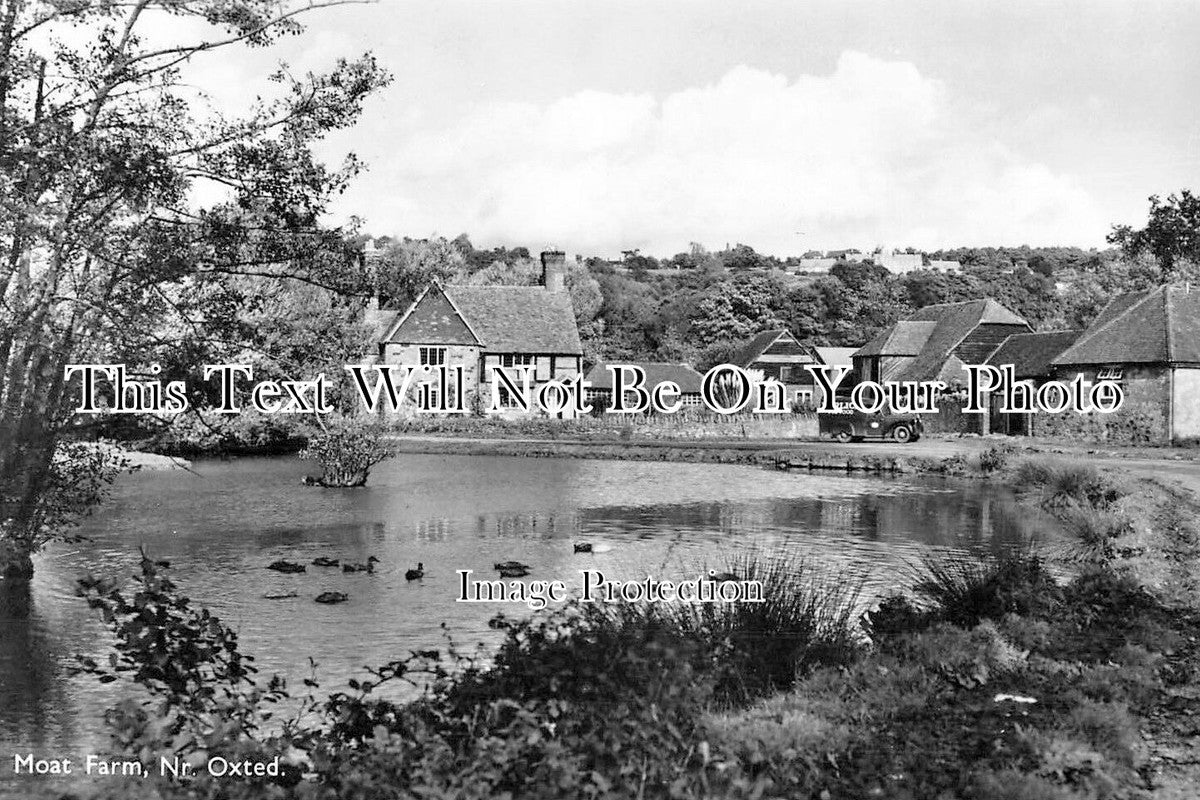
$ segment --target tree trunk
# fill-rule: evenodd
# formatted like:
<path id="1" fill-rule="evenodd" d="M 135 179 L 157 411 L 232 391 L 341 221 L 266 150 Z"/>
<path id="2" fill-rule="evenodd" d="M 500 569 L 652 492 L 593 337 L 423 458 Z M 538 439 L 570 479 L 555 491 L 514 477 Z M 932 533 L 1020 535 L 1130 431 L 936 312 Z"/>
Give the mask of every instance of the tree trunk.
<path id="1" fill-rule="evenodd" d="M 33 575 L 33 565 L 30 552 L 19 540 L 6 537 L 0 540 L 0 579 L 8 583 L 18 583 L 31 581 Z"/>
<path id="2" fill-rule="evenodd" d="M 367 469 L 353 472 L 343 471 L 327 471 L 319 481 L 320 485 L 327 488 L 355 488 L 365 486 L 368 476 Z"/>
<path id="3" fill-rule="evenodd" d="M 57 438 L 63 389 L 61 351 L 57 348 L 66 340 L 44 329 L 39 338 L 27 331 L 20 338 L 9 335 L 0 351 L 7 353 L 3 384 L 0 388 L 0 576 L 7 581 L 29 581 L 33 573 L 32 556 L 44 541 L 39 509 L 49 476 Z M 40 346 L 23 344 L 22 340 L 39 342 Z"/>

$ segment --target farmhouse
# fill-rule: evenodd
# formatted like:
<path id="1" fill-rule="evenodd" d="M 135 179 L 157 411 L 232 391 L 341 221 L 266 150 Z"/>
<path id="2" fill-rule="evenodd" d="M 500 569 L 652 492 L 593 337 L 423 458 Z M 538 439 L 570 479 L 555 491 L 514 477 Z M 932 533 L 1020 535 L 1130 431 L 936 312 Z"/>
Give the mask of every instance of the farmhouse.
<path id="1" fill-rule="evenodd" d="M 1055 377 L 1068 380 L 1082 373 L 1087 381 L 1106 379 L 1120 383 L 1126 396 L 1122 408 L 1115 413 L 1054 420 L 1057 434 L 1082 434 L 1102 439 L 1174 443 L 1200 437 L 1200 291 L 1192 292 L 1189 287 L 1164 287 L 1121 295 L 1113 299 L 1075 342 L 1052 360 Z"/>
<path id="2" fill-rule="evenodd" d="M 571 302 L 564 286 L 565 255 L 558 251 L 542 252 L 543 286 L 472 286 L 431 284 L 407 310 L 395 316 L 377 343 L 377 364 L 462 367 L 465 396 L 477 393 L 487 407 L 491 405 L 493 369 L 502 368 L 518 387 L 522 386 L 521 370 L 529 370 L 532 389 L 551 380 L 576 381 L 582 370 L 582 349 Z M 510 410 L 517 404 L 509 392 L 498 383 L 497 389 L 503 407 Z"/>

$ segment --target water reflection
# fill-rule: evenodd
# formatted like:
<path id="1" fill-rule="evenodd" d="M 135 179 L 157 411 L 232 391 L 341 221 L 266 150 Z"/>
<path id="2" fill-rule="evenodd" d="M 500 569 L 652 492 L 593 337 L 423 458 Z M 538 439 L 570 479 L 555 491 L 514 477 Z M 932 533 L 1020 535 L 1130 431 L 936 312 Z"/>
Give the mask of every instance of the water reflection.
<path id="1" fill-rule="evenodd" d="M 172 578 L 188 593 L 239 630 L 244 650 L 255 655 L 263 671 L 304 678 L 310 655 L 318 661 L 323 685 L 335 688 L 364 666 L 443 644 L 442 622 L 463 643 L 495 641 L 486 623 L 499 607 L 455 603 L 458 568 L 492 577 L 492 563 L 516 558 L 533 566 L 533 577 L 577 584 L 579 569 L 596 568 L 617 579 L 686 574 L 749 546 L 786 548 L 826 567 L 865 577 L 873 588 L 887 587 L 901 565 L 928 547 L 975 551 L 1010 548 L 1032 533 L 1046 535 L 1003 494 L 984 486 L 782 473 L 737 466 L 446 456 L 404 456 L 378 469 L 367 488 L 333 492 L 299 485 L 306 465 L 292 458 L 201 463 L 194 473 L 142 473 L 122 480 L 113 499 L 83 527 L 89 543 L 59 546 L 39 559 L 31 594 L 4 599 L 0 614 L 0 740 L 3 753 L 50 747 L 62 752 L 80 752 L 100 736 L 102 712 L 121 689 L 67 674 L 75 652 L 101 653 L 108 641 L 101 625 L 74 595 L 74 580 L 84 572 L 129 575 L 137 566 L 139 545 L 172 562 Z M 309 566 L 305 574 L 283 575 L 264 569 L 276 558 L 310 563 L 317 555 L 364 563 L 372 554 L 381 560 L 374 575 Z M 314 605 L 312 598 L 326 589 L 346 592 L 351 601 L 337 606 Z M 608 546 L 597 553 L 574 553 L 573 541 Z M 422 561 L 425 580 L 405 581 L 404 571 Z M 264 600 L 263 594 L 299 593 L 295 600 Z"/>

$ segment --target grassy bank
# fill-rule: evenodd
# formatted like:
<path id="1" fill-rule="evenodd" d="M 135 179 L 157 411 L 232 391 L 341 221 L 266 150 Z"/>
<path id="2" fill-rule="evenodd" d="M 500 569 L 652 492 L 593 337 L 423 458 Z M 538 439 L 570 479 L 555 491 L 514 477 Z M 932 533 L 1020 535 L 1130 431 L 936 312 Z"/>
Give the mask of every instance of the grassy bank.
<path id="1" fill-rule="evenodd" d="M 854 587 L 824 580 L 785 555 L 745 554 L 731 569 L 768 586 L 766 603 L 725 606 L 568 604 L 555 614 L 493 623 L 507 633 L 503 645 L 486 663 L 455 653 L 421 653 L 385 666 L 281 725 L 277 714 L 287 689 L 257 677 L 232 632 L 186 601 L 149 559 L 134 592 L 89 580 L 83 593 L 112 623 L 118 644 L 114 659 L 83 664 L 105 680 L 134 678 L 155 697 L 153 709 L 127 705 L 113 716 L 118 747 L 127 754 L 175 752 L 199 766 L 213 756 L 282 760 L 281 774 L 237 782 L 200 775 L 188 783 L 152 776 L 138 784 L 139 796 L 173 798 L 631 798 L 1071 798 L 1193 797 L 1198 779 L 1194 740 L 1200 623 L 1186 576 L 1195 573 L 1195 540 L 1184 498 L 1147 481 L 1111 479 L 1085 464 L 1027 461 L 996 453 L 962 467 L 1014 485 L 1027 501 L 1055 513 L 1075 534 L 1066 581 L 1043 553 L 1025 552 L 985 561 L 932 560 L 912 565 L 908 593 L 882 599 L 867 617 Z M 399 706 L 379 697 L 379 684 L 411 678 L 428 687 L 419 701 Z M 127 783 L 98 789 L 101 796 L 130 797 Z"/>

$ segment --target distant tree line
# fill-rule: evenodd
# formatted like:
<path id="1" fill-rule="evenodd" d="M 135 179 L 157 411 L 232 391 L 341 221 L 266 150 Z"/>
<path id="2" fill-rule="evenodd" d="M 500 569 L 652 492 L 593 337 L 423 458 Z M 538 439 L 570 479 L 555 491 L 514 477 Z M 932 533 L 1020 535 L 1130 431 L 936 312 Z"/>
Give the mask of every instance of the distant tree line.
<path id="1" fill-rule="evenodd" d="M 1043 330 L 1083 328 L 1113 296 L 1196 275 L 1200 213 L 1196 199 L 1187 191 L 1164 202 L 1152 197 L 1149 223 L 1143 231 L 1117 225 L 1108 239 L 1114 247 L 1102 250 L 1067 247 L 964 247 L 927 252 L 927 259 L 959 261 L 962 269 L 951 273 L 922 268 L 898 276 L 869 260 L 847 260 L 848 250 L 824 256 L 838 258 L 828 274 L 813 276 L 788 271 L 799 259 L 763 255 L 742 242 L 715 253 L 694 242 L 688 251 L 661 259 L 633 250 L 624 251 L 620 260 L 581 256 L 569 265 L 567 283 L 574 302 L 587 361 L 654 360 L 690 363 L 702 369 L 729 359 L 746 340 L 765 329 L 782 328 L 815 345 L 859 347 L 883 329 L 924 306 L 990 297 Z M 377 274 L 382 292 L 395 303 L 410 300 L 433 277 L 446 282 L 536 284 L 541 268 L 527 247 L 476 249 L 464 233 L 455 239 L 377 239 Z"/>

